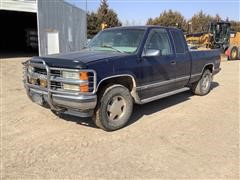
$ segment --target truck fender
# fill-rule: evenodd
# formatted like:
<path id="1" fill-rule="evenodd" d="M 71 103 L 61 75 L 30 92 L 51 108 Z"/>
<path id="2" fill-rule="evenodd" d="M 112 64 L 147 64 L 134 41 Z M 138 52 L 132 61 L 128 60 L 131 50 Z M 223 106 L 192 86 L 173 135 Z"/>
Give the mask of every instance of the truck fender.
<path id="1" fill-rule="evenodd" d="M 117 74 L 119 75 L 115 75 L 104 78 L 99 82 L 97 86 L 96 91 L 97 93 L 99 90 L 99 86 L 100 88 L 101 84 L 109 80 L 121 77 L 130 77 L 132 81 L 132 87 L 131 92 L 130 92 L 136 103 L 140 103 L 140 99 L 136 90 L 137 89 L 136 86 L 137 86 L 136 81 L 134 76 L 130 74 Z"/>

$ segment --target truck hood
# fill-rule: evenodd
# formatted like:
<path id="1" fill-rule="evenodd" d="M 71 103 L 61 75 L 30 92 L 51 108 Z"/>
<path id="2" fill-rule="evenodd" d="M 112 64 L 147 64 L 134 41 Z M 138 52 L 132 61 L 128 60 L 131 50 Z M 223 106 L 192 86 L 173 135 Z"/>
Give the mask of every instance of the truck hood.
<path id="1" fill-rule="evenodd" d="M 83 50 L 81 51 L 68 53 L 52 55 L 47 56 L 43 57 L 34 57 L 33 60 L 36 59 L 41 59 L 45 61 L 47 65 L 51 67 L 70 68 L 85 68 L 87 64 L 88 63 L 100 60 L 112 58 L 117 57 L 125 56 L 128 54 L 123 53 L 107 51 L 99 51 L 87 50 Z"/>

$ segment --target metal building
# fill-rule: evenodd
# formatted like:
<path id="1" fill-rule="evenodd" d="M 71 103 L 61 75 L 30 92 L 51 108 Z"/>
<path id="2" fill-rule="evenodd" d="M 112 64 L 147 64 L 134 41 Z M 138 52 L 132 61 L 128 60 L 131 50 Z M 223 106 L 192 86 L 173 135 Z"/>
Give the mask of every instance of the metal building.
<path id="1" fill-rule="evenodd" d="M 0 0 L 1 37 L 0 48 L 0 53 L 11 52 L 15 53 L 28 52 L 35 52 L 36 54 L 43 55 L 68 52 L 80 50 L 87 42 L 86 12 L 81 9 L 70 4 L 62 0 L 53 0 L 49 1 L 43 0 Z"/>

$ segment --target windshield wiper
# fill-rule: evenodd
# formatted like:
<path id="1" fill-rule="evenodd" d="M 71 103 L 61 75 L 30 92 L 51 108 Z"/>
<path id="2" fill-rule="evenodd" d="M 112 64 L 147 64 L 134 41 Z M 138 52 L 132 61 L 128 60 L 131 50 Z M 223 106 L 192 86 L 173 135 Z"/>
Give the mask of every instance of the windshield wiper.
<path id="1" fill-rule="evenodd" d="M 121 53 L 125 53 L 125 52 L 111 46 L 107 45 L 102 45 L 101 47 L 113 49 L 114 50 Z"/>

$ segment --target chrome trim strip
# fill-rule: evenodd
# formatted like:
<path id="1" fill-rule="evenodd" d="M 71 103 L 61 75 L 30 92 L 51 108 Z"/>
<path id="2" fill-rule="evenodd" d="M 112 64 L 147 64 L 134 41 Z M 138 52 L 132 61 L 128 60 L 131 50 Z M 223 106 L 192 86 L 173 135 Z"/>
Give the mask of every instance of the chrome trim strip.
<path id="1" fill-rule="evenodd" d="M 59 94 L 74 95 L 93 95 L 92 91 L 91 93 L 86 92 L 86 93 L 72 92 L 71 91 L 62 89 L 63 90 L 51 90 L 53 89 L 49 90 L 50 91 L 53 93 Z"/>
<path id="2" fill-rule="evenodd" d="M 200 74 L 195 74 L 191 75 L 191 78 L 194 78 L 202 75 L 202 73 L 198 73 Z"/>
<path id="3" fill-rule="evenodd" d="M 96 95 L 84 96 L 83 95 L 77 96 L 70 96 L 55 94 L 53 94 L 53 97 L 62 98 L 67 99 L 71 99 L 75 101 L 81 101 L 81 100 L 85 101 L 86 99 L 86 101 L 91 100 L 95 100 L 96 99 Z"/>
<path id="4" fill-rule="evenodd" d="M 189 90 L 190 89 L 186 87 L 181 89 L 180 89 L 169 92 L 162 94 L 156 96 L 141 100 L 141 104 L 143 104 L 156 100 L 166 97 L 179 93 Z"/>
<path id="5" fill-rule="evenodd" d="M 175 79 L 164 81 L 156 83 L 146 85 L 137 87 L 137 90 L 142 90 L 150 88 L 153 88 L 166 85 L 169 84 L 178 82 L 184 80 L 190 79 L 190 76 L 185 76 L 183 77 L 182 77 Z"/>

